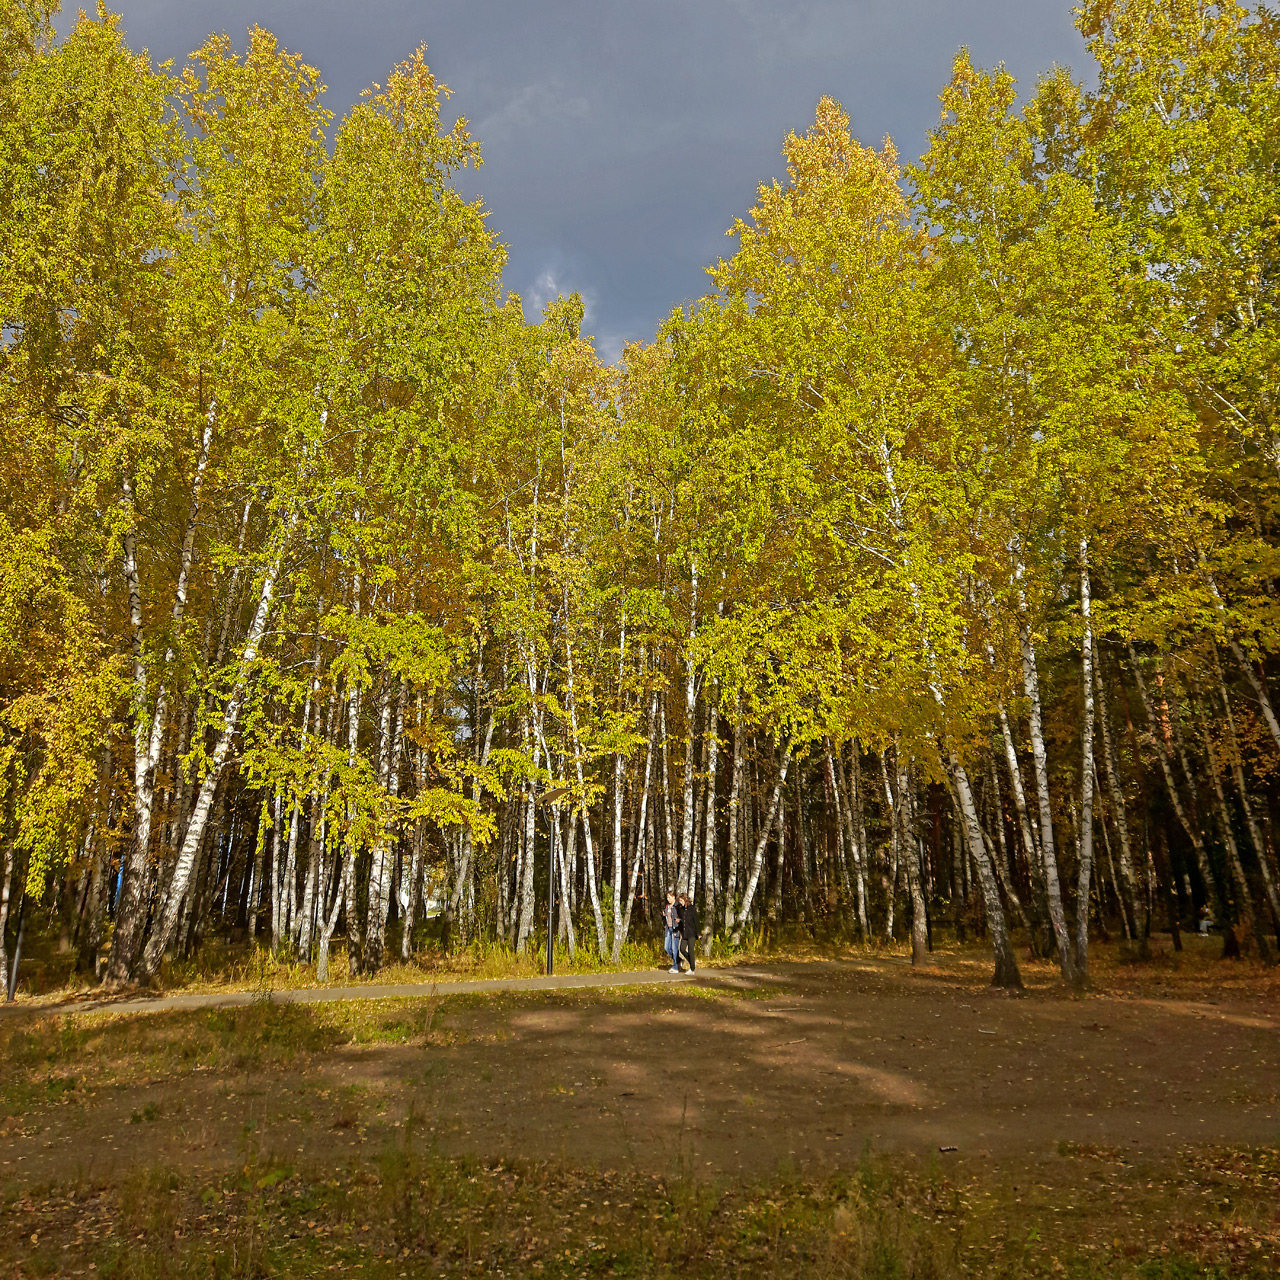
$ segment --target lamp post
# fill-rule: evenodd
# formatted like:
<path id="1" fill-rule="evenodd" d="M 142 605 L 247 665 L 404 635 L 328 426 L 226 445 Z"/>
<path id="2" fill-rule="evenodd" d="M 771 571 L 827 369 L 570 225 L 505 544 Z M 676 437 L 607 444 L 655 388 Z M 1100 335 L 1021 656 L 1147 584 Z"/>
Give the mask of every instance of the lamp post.
<path id="1" fill-rule="evenodd" d="M 556 890 L 558 828 L 558 816 L 555 811 L 556 802 L 569 791 L 568 786 L 561 786 L 543 794 L 539 801 L 549 816 L 549 871 L 547 917 L 547 976 L 554 976 L 554 907 L 557 899 Z"/>

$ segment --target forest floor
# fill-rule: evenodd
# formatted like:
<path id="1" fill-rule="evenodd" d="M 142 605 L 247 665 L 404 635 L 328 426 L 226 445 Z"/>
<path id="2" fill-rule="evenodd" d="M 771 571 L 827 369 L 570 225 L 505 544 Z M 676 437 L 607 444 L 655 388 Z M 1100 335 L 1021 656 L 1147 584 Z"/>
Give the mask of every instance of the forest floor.
<path id="1" fill-rule="evenodd" d="M 34 1015 L 0 1021 L 0 1275 L 304 1275 L 336 1269 L 366 1275 L 490 1274 L 521 1275 L 1112 1276 L 1273 1276 L 1280 1271 L 1280 975 L 1245 962 L 1217 961 L 1218 943 L 1192 938 L 1183 954 L 1128 965 L 1115 949 L 1099 948 L 1089 995 L 1066 995 L 1047 965 L 1027 964 L 1028 994 L 1016 999 L 988 988 L 989 958 L 955 947 L 921 971 L 892 955 L 712 968 L 681 984 L 300 1004 L 258 1000 L 244 1007 L 143 1014 Z"/>

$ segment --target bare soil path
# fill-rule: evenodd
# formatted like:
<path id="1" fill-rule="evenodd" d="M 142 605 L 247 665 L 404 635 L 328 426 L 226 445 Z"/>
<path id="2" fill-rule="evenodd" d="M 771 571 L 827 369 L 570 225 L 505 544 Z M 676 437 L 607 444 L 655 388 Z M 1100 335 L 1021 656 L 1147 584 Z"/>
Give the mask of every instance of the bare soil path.
<path id="1" fill-rule="evenodd" d="M 380 1007 L 406 1034 L 302 1052 L 295 1059 L 224 1057 L 211 1066 L 177 1052 L 169 1069 L 143 1065 L 94 1084 L 91 1071 L 54 1106 L 44 1097 L 0 1124 L 0 1178 L 27 1182 L 120 1170 L 140 1161 L 219 1169 L 243 1158 L 246 1131 L 272 1151 L 322 1159 L 384 1148 L 412 1117 L 442 1154 L 558 1159 L 595 1167 L 667 1172 L 680 1166 L 718 1175 L 847 1166 L 869 1149 L 966 1160 L 1051 1159 L 1068 1146 L 1104 1150 L 1123 1163 L 1167 1155 L 1187 1145 L 1280 1146 L 1280 1010 L 1271 987 L 1200 996 L 1118 991 L 1076 999 L 1047 987 L 1017 999 L 993 991 L 964 965 L 916 973 L 897 959 L 716 969 L 670 983 L 671 975 L 598 975 L 539 990 L 545 980 L 497 985 L 442 1001 L 452 983 Z M 218 1012 L 174 1004 L 174 1026 L 208 1027 L 210 1019 L 256 1018 L 236 1035 L 307 1035 L 313 1021 L 348 1012 L 302 1000 L 346 1000 L 361 1011 L 376 992 L 364 987 L 349 997 L 338 991 L 277 993 L 295 1004 Z M 111 1011 L 140 1034 L 166 1023 L 116 1007 Z"/>

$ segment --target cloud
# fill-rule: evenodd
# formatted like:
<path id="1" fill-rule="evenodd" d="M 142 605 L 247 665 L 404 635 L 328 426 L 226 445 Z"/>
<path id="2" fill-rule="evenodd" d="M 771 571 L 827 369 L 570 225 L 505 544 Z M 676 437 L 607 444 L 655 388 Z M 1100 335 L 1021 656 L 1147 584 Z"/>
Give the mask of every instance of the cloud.
<path id="1" fill-rule="evenodd" d="M 526 315 L 531 319 L 540 314 L 549 302 L 569 292 L 562 287 L 554 271 L 547 268 L 539 274 L 526 294 Z"/>
<path id="2" fill-rule="evenodd" d="M 341 115 L 364 87 L 426 40 L 432 70 L 455 91 L 448 110 L 467 116 L 485 154 L 484 166 L 457 179 L 465 194 L 485 198 L 493 226 L 510 249 L 506 285 L 534 300 L 579 288 L 591 304 L 591 326 L 614 351 L 625 340 L 649 338 L 670 309 L 707 292 L 706 265 L 730 247 L 722 231 L 752 205 L 757 185 L 785 172 L 779 151 L 786 131 L 806 128 L 823 93 L 840 99 L 862 140 L 876 144 L 891 133 L 905 162 L 922 151 L 956 49 L 966 44 L 981 66 L 1003 61 L 1027 86 L 1055 61 L 1085 69 L 1084 45 L 1072 27 L 1071 0 L 645 0 L 366 0 L 356 7 L 347 0 L 116 0 L 132 43 L 149 46 L 155 59 L 184 59 L 210 29 L 225 30 L 240 42 L 249 23 L 260 22 L 323 71 L 331 108 Z"/>
<path id="3" fill-rule="evenodd" d="M 585 326 L 590 326 L 595 311 L 596 299 L 595 289 L 573 281 L 563 268 L 543 267 L 522 295 L 525 317 L 535 321 L 548 303 L 560 297 L 567 297 L 576 291 L 583 302 Z"/>
<path id="4" fill-rule="evenodd" d="M 497 109 L 472 126 L 472 132 L 486 144 L 499 146 L 526 141 L 544 131 L 564 131 L 590 118 L 590 109 L 587 99 L 579 93 L 573 92 L 559 76 L 525 85 Z"/>

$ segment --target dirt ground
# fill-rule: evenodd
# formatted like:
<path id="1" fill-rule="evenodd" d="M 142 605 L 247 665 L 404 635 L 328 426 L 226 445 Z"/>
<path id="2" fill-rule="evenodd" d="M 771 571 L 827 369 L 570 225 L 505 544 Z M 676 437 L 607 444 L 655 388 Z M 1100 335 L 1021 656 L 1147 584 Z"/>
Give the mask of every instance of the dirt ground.
<path id="1" fill-rule="evenodd" d="M 249 1123 L 278 1149 L 314 1155 L 384 1141 L 412 1112 L 443 1152 L 498 1158 L 513 1155 L 660 1172 L 679 1162 L 723 1174 L 839 1164 L 871 1151 L 959 1154 L 969 1158 L 1053 1157 L 1064 1143 L 1154 1155 L 1195 1143 L 1280 1146 L 1280 1005 L 1270 984 L 1253 990 L 1163 990 L 1157 980 L 1071 999 L 1046 982 L 1019 999 L 985 988 L 976 964 L 955 958 L 921 974 L 895 957 L 707 972 L 696 987 L 456 999 L 429 1008 L 430 1033 L 403 1043 L 344 1044 L 293 1069 L 266 1066 L 164 1072 L 116 1082 L 75 1106 L 40 1106 L 5 1121 L 0 1139 L 0 1177 L 32 1181 L 114 1171 L 140 1159 L 216 1167 L 236 1162 Z"/>
<path id="2" fill-rule="evenodd" d="M 20 1013 L 0 1019 L 0 1272 L 17 1276 L 97 1275 L 126 1280 L 195 1276 L 431 1275 L 760 1277 L 793 1274 L 825 1280 L 891 1276 L 1017 1280 L 1257 1280 L 1280 1272 L 1280 972 L 1217 958 L 1219 942 L 1191 939 L 1184 954 L 1129 965 L 1115 948 L 1098 947 L 1089 995 L 1070 996 L 1049 964 L 1024 964 L 1027 992 L 1015 997 L 989 988 L 989 958 L 972 949 L 941 952 L 924 971 L 898 956 L 860 952 L 714 968 L 678 983 L 351 1001 L 279 1002 L 164 1012 Z"/>

